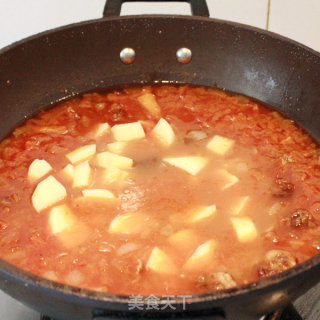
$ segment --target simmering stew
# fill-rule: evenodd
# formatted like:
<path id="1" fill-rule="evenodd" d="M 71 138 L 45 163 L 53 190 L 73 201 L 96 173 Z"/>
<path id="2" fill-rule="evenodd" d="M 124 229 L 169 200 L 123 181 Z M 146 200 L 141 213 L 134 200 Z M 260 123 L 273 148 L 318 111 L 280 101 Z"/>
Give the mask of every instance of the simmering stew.
<path id="1" fill-rule="evenodd" d="M 125 294 L 184 294 L 224 289 L 254 281 L 286 270 L 318 253 L 320 248 L 320 149 L 307 134 L 282 115 L 246 98 L 207 88 L 186 86 L 145 86 L 104 93 L 87 94 L 62 103 L 49 111 L 43 111 L 16 129 L 0 146 L 0 258 L 30 272 L 55 281 L 93 290 Z"/>

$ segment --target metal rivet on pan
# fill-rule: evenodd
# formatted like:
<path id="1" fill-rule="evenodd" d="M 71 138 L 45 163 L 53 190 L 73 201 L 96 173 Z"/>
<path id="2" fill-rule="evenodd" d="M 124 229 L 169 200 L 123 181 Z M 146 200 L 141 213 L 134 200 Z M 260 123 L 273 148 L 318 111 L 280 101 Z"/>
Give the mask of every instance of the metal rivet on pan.
<path id="1" fill-rule="evenodd" d="M 120 58 L 122 62 L 126 64 L 130 64 L 134 62 L 136 53 L 134 49 L 127 47 L 128 48 L 123 48 L 120 53 Z"/>
<path id="2" fill-rule="evenodd" d="M 190 49 L 185 47 L 178 49 L 176 53 L 176 57 L 179 62 L 183 64 L 186 64 L 190 62 L 192 57 L 192 53 Z"/>

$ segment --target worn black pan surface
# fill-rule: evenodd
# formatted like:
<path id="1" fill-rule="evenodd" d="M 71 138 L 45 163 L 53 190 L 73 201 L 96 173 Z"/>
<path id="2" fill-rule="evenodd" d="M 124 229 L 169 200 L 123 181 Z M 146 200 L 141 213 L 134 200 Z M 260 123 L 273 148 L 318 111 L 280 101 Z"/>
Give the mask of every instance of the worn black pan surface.
<path id="1" fill-rule="evenodd" d="M 188 83 L 222 88 L 252 97 L 268 104 L 293 119 L 310 133 L 319 143 L 320 139 L 320 55 L 302 45 L 268 32 L 238 24 L 196 16 L 152 16 L 108 17 L 111 11 L 117 13 L 121 4 L 112 1 L 105 18 L 77 24 L 57 29 L 29 38 L 0 51 L 0 94 L 1 100 L 0 139 L 6 136 L 13 128 L 27 117 L 56 102 L 80 93 L 112 86 L 144 84 L 149 83 Z M 284 306 L 320 281 L 320 255 L 282 274 L 244 286 L 229 290 L 193 296 L 192 301 L 184 312 L 184 316 L 217 319 L 225 317 L 229 319 L 255 319 L 257 315 L 262 315 Z M 35 309 L 61 320 L 86 319 L 105 319 L 118 316 L 135 317 L 148 316 L 141 311 L 136 314 L 129 313 L 128 307 L 129 297 L 92 292 L 58 284 L 32 275 L 0 261 L 0 288 Z M 183 309 L 182 299 L 175 298 L 176 310 L 166 309 L 162 311 L 153 310 L 149 316 L 168 318 L 174 316 L 181 317 Z M 119 53 L 123 47 L 132 47 L 137 54 L 134 63 L 126 65 L 119 60 Z M 187 64 L 180 64 L 176 58 L 176 50 L 187 46 L 192 52 L 192 61 Z M 195 5 L 204 5 L 203 0 L 192 0 L 194 13 L 207 13 Z"/>

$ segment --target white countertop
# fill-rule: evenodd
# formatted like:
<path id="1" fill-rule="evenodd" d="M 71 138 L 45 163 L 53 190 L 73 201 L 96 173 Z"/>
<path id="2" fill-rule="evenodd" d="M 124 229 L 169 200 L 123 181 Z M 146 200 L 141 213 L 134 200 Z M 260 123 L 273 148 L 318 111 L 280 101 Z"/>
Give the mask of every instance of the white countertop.
<path id="1" fill-rule="evenodd" d="M 276 32 L 300 42 L 320 52 L 320 0 L 207 0 L 211 17 L 239 22 Z M 56 27 L 72 23 L 101 17 L 105 0 L 7 0 L 0 0 L 0 48 L 31 35 Z M 185 3 L 173 3 L 169 4 L 153 3 L 125 3 L 121 14 L 142 14 L 146 13 L 169 14 L 190 14 L 190 7 Z M 0 320 L 39 320 L 39 314 L 22 305 L 0 291 Z M 317 316 L 313 319 L 319 319 L 320 308 L 319 304 L 312 312 Z"/>

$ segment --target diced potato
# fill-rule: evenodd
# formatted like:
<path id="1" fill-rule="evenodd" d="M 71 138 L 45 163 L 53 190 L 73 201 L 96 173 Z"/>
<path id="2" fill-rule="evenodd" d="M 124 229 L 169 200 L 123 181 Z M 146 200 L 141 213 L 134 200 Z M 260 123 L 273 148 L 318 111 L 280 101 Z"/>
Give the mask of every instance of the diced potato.
<path id="1" fill-rule="evenodd" d="M 235 141 L 231 139 L 217 135 L 216 135 L 208 142 L 207 147 L 209 149 L 215 153 L 219 155 L 224 155 L 231 150 L 232 146 L 233 146 Z"/>
<path id="2" fill-rule="evenodd" d="M 236 232 L 239 241 L 242 242 L 249 242 L 254 240 L 257 236 L 257 231 L 255 226 L 252 220 L 248 217 L 232 217 L 231 220 L 233 226 Z"/>
<path id="3" fill-rule="evenodd" d="M 97 162 L 98 166 L 105 168 L 114 167 L 121 169 L 127 169 L 132 167 L 133 165 L 133 160 L 130 158 L 122 156 L 106 151 L 105 152 L 99 153 L 97 155 Z"/>
<path id="4" fill-rule="evenodd" d="M 150 112 L 155 115 L 159 117 L 161 113 L 161 109 L 156 100 L 154 95 L 151 93 L 145 93 L 138 97 L 138 99 L 139 103 Z"/>
<path id="5" fill-rule="evenodd" d="M 115 139 L 118 141 L 129 141 L 141 139 L 145 137 L 145 133 L 143 128 L 140 122 L 138 121 L 136 122 L 129 123 L 123 124 L 118 124 L 113 126 L 111 130 Z"/>
<path id="6" fill-rule="evenodd" d="M 128 172 L 120 169 L 116 167 L 110 167 L 106 169 L 105 168 L 103 175 L 103 182 L 107 184 L 115 182 L 119 182 L 123 181 L 127 179 L 129 174 Z"/>
<path id="7" fill-rule="evenodd" d="M 57 203 L 65 198 L 67 194 L 65 187 L 55 178 L 51 175 L 39 183 L 35 189 L 32 195 L 32 202 L 33 206 L 38 213 L 45 209 Z"/>
<path id="8" fill-rule="evenodd" d="M 222 169 L 218 171 L 218 172 L 226 181 L 223 187 L 221 188 L 224 190 L 231 187 L 236 184 L 239 180 L 238 177 L 232 174 L 228 171 L 224 169 Z"/>
<path id="9" fill-rule="evenodd" d="M 76 166 L 74 172 L 73 187 L 77 188 L 82 187 L 87 187 L 89 184 L 90 186 L 92 175 L 92 170 L 90 166 L 88 161 L 86 161 L 81 163 Z"/>
<path id="10" fill-rule="evenodd" d="M 114 233 L 122 233 L 126 234 L 139 233 L 143 231 L 147 226 L 147 218 L 145 215 L 138 213 L 134 212 L 136 213 L 126 213 L 118 216 L 113 219 L 110 224 L 109 228 L 109 232 Z"/>
<path id="11" fill-rule="evenodd" d="M 189 220 L 191 222 L 196 222 L 200 220 L 206 219 L 206 218 L 215 216 L 216 212 L 216 205 L 209 205 L 211 206 L 206 206 L 199 208 L 193 212 Z"/>
<path id="12" fill-rule="evenodd" d="M 249 199 L 249 196 L 245 196 L 238 199 L 237 203 L 232 206 L 231 209 L 231 214 L 234 215 L 239 215 L 246 205 Z"/>
<path id="13" fill-rule="evenodd" d="M 171 235 L 168 239 L 169 243 L 174 246 L 181 249 L 187 249 L 191 248 L 196 245 L 197 238 L 196 233 L 192 230 L 188 229 L 184 229 Z"/>
<path id="14" fill-rule="evenodd" d="M 108 150 L 113 153 L 119 154 L 123 152 L 123 151 L 127 145 L 127 142 L 123 142 L 117 141 L 119 142 L 115 142 L 107 144 Z"/>
<path id="15" fill-rule="evenodd" d="M 110 191 L 106 189 L 83 189 L 82 192 L 83 196 L 87 198 L 102 199 L 102 200 L 105 199 L 107 200 L 112 199 L 116 199 L 115 195 Z"/>
<path id="16" fill-rule="evenodd" d="M 107 123 L 101 123 L 99 124 L 98 125 L 95 133 L 95 137 L 100 137 L 106 135 L 110 130 L 110 125 Z"/>
<path id="17" fill-rule="evenodd" d="M 74 166 L 71 164 L 69 164 L 65 166 L 62 170 L 68 178 L 73 180 L 74 176 Z"/>
<path id="18" fill-rule="evenodd" d="M 146 265 L 146 269 L 147 271 L 151 270 L 157 272 L 167 274 L 174 274 L 178 272 L 178 270 L 169 256 L 160 249 L 158 247 L 154 247 L 150 255 Z"/>
<path id="19" fill-rule="evenodd" d="M 216 247 L 216 243 L 214 240 L 210 240 L 198 246 L 191 256 L 187 261 L 184 266 L 185 269 L 190 270 L 205 269 L 213 263 L 213 260 Z"/>
<path id="20" fill-rule="evenodd" d="M 55 234 L 59 233 L 69 228 L 74 225 L 75 221 L 75 218 L 72 213 L 70 209 L 67 205 L 61 205 L 52 208 L 49 215 L 49 223 L 51 230 L 52 233 Z"/>
<path id="21" fill-rule="evenodd" d="M 85 160 L 87 160 L 91 158 L 95 155 L 96 151 L 96 146 L 95 144 L 91 144 L 89 145 L 85 145 L 74 150 L 66 155 L 66 156 L 68 159 L 72 164 L 76 164 Z"/>
<path id="22" fill-rule="evenodd" d="M 161 118 L 158 122 L 157 124 L 152 131 L 152 134 L 156 136 L 162 144 L 169 146 L 174 142 L 175 138 L 175 134 L 172 128 L 168 122 L 165 119 Z"/>
<path id="23" fill-rule="evenodd" d="M 32 181 L 38 180 L 48 174 L 52 169 L 51 165 L 45 160 L 35 159 L 30 165 L 28 171 L 28 178 Z"/>
<path id="24" fill-rule="evenodd" d="M 207 158 L 199 156 L 185 156 L 185 157 L 165 158 L 163 160 L 168 163 L 185 171 L 192 175 L 195 175 L 203 169 L 203 167 L 207 164 L 208 160 Z"/>
<path id="25" fill-rule="evenodd" d="M 71 227 L 66 229 L 59 233 L 57 235 L 62 243 L 66 248 L 71 249 L 77 247 L 82 244 L 88 241 L 88 239 L 92 233 L 93 231 L 85 224 L 78 221 L 76 221 Z"/>

